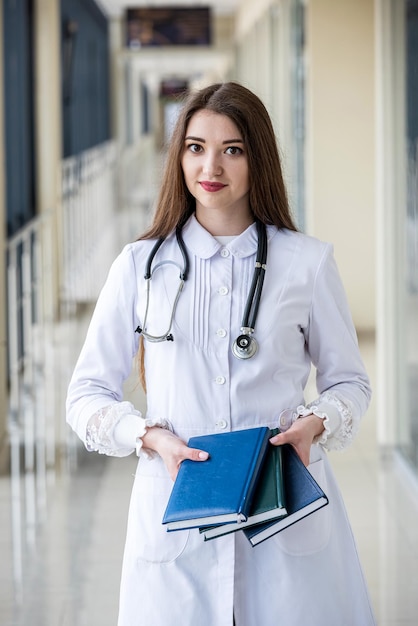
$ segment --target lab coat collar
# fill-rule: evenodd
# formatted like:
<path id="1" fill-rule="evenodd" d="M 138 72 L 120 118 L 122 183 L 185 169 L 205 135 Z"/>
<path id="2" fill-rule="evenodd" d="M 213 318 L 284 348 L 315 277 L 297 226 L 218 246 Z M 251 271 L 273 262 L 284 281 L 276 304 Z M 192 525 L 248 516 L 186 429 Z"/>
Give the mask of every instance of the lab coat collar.
<path id="1" fill-rule="evenodd" d="M 188 249 L 196 256 L 203 259 L 207 259 L 213 256 L 223 247 L 227 247 L 233 256 L 240 258 L 244 258 L 252 255 L 256 252 L 258 239 L 257 236 L 257 231 L 255 223 L 251 224 L 245 231 L 238 236 L 226 246 L 222 246 L 197 220 L 194 214 L 193 214 L 183 228 L 183 238 Z"/>

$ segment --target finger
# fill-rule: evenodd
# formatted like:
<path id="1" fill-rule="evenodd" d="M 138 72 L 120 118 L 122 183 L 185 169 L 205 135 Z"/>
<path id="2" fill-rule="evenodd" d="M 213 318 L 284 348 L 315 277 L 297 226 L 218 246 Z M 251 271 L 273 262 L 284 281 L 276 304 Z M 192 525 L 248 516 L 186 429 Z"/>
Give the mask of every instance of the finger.
<path id="1" fill-rule="evenodd" d="M 187 448 L 188 452 L 187 458 L 194 461 L 206 461 L 209 457 L 209 453 L 205 451 L 197 449 L 191 448 Z"/>
<path id="2" fill-rule="evenodd" d="M 274 445 L 279 445 L 290 442 L 289 441 L 289 437 L 285 434 L 287 433 L 280 433 L 270 438 L 269 442 L 273 444 Z"/>

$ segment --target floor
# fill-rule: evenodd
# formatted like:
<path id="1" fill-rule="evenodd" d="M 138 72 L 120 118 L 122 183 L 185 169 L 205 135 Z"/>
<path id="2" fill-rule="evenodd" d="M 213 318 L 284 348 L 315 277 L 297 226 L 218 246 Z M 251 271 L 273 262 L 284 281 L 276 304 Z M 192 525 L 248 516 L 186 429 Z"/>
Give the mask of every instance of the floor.
<path id="1" fill-rule="evenodd" d="M 56 468 L 48 471 L 42 484 L 35 475 L 21 471 L 14 477 L 0 476 L 0 555 L 0 625 L 8 626 L 115 626 L 117 622 L 118 589 L 129 495 L 136 458 L 113 459 L 86 453 L 70 435 L 67 454 L 58 461 Z M 418 625 L 418 490 L 407 470 L 394 455 L 381 453 L 376 444 L 376 411 L 373 401 L 357 440 L 347 451 L 330 455 L 343 492 L 364 568 L 379 626 Z M 373 339 L 361 338 L 361 349 L 373 383 L 375 379 L 375 353 Z M 80 346 L 88 314 L 80 317 L 71 333 L 78 339 L 70 342 L 72 359 Z M 126 394 L 140 405 L 144 401 L 132 378 L 126 385 Z"/>

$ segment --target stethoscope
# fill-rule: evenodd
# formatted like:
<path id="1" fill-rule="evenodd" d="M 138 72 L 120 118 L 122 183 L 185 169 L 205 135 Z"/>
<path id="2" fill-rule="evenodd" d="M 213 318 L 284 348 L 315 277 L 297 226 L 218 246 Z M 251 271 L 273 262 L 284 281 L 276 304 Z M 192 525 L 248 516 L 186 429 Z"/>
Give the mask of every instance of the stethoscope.
<path id="1" fill-rule="evenodd" d="M 173 336 L 171 331 L 179 298 L 188 277 L 190 265 L 186 247 L 182 235 L 182 226 L 177 226 L 175 233 L 177 241 L 183 260 L 183 267 L 171 260 L 163 260 L 153 266 L 154 259 L 165 239 L 164 237 L 159 238 L 152 249 L 147 260 L 144 277 L 146 281 L 146 304 L 143 324 L 142 328 L 138 326 L 135 330 L 149 341 L 155 343 L 165 341 L 173 341 Z M 232 350 L 233 355 L 240 359 L 247 359 L 253 357 L 258 349 L 258 344 L 253 335 L 259 307 L 265 274 L 267 255 L 267 234 L 265 225 L 257 219 L 256 223 L 258 239 L 256 259 L 253 277 L 244 312 L 241 325 L 241 334 L 233 341 Z M 180 271 L 179 277 L 180 281 L 174 301 L 167 331 L 160 335 L 152 335 L 146 331 L 150 297 L 151 280 L 156 271 L 166 265 L 175 265 Z"/>

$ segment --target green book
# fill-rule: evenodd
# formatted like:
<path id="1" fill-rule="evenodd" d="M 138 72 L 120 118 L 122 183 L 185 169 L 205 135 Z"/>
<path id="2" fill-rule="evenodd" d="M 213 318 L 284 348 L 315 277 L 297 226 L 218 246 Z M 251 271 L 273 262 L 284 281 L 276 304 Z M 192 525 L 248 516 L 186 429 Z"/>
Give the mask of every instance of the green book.
<path id="1" fill-rule="evenodd" d="M 248 518 L 246 521 L 237 522 L 232 524 L 223 524 L 211 526 L 201 527 L 200 532 L 204 534 L 204 539 L 207 540 L 246 528 L 251 526 L 280 518 L 286 515 L 284 491 L 282 447 L 269 444 L 267 450 L 260 477 L 257 483 L 256 489 Z M 278 428 L 271 431 L 270 438 L 278 433 Z"/>
<path id="2" fill-rule="evenodd" d="M 244 533 L 249 541 L 254 546 L 325 506 L 329 503 L 328 498 L 311 474 L 309 470 L 303 463 L 294 449 L 290 444 L 284 444 L 282 448 L 284 467 L 284 479 L 286 499 L 286 503 L 288 514 L 280 519 L 273 520 L 244 529 Z"/>

